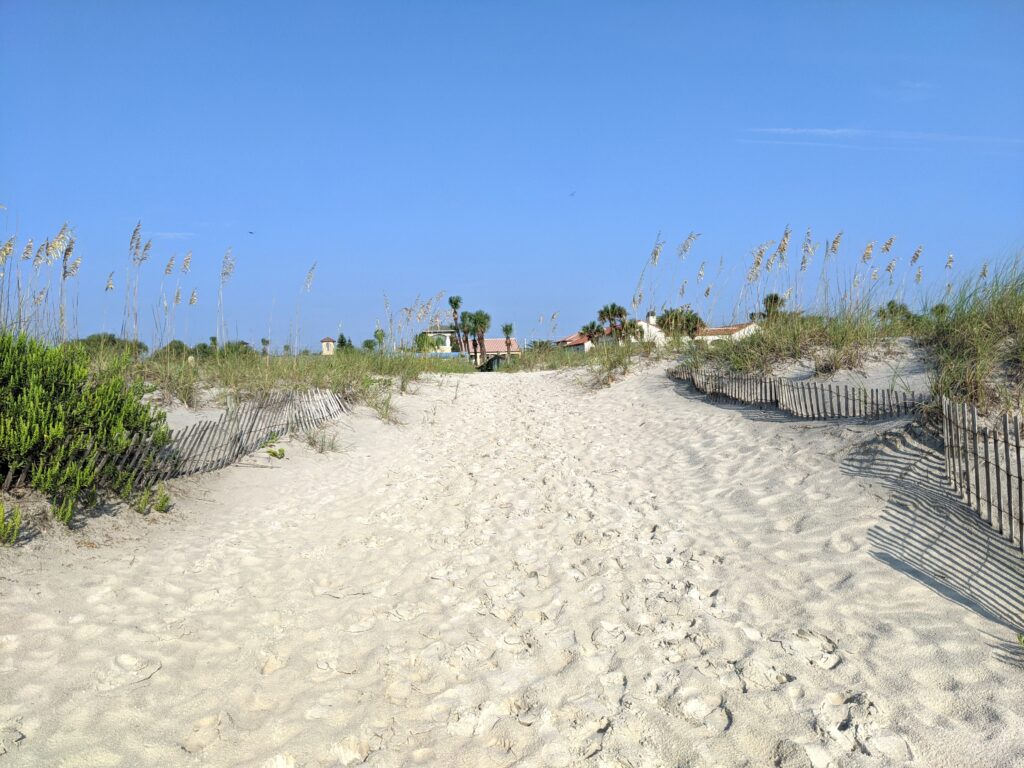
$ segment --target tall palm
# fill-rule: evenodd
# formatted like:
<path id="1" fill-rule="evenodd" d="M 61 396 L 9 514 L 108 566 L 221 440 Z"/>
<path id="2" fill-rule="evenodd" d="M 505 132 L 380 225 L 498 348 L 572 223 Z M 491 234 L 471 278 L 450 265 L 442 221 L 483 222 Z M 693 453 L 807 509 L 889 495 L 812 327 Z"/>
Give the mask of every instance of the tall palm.
<path id="1" fill-rule="evenodd" d="M 786 299 L 777 293 L 770 293 L 763 298 L 764 312 L 764 316 L 766 320 L 771 320 L 778 314 L 786 303 Z"/>
<path id="2" fill-rule="evenodd" d="M 628 316 L 627 310 L 616 303 L 610 303 L 601 308 L 598 313 L 598 320 L 603 323 L 606 323 L 608 327 L 617 337 L 621 337 L 623 324 Z"/>
<path id="3" fill-rule="evenodd" d="M 514 331 L 513 324 L 507 323 L 502 325 L 502 332 L 505 338 L 507 359 L 511 359 L 511 337 Z"/>
<path id="4" fill-rule="evenodd" d="M 480 356 L 480 364 L 486 363 L 486 357 L 485 334 L 489 330 L 491 322 L 491 318 L 489 314 L 479 309 L 475 314 L 475 330 L 479 344 Z"/>
<path id="5" fill-rule="evenodd" d="M 465 350 L 468 356 L 470 352 L 470 340 L 472 339 L 473 354 L 475 363 L 477 351 L 476 324 L 477 320 L 475 312 L 463 312 L 461 316 L 461 326 L 464 337 Z"/>
<path id="6" fill-rule="evenodd" d="M 460 352 L 464 351 L 460 325 L 459 309 L 461 308 L 462 300 L 460 296 L 454 295 L 449 297 L 448 302 L 452 311 L 453 327 L 455 331 L 456 341 Z"/>

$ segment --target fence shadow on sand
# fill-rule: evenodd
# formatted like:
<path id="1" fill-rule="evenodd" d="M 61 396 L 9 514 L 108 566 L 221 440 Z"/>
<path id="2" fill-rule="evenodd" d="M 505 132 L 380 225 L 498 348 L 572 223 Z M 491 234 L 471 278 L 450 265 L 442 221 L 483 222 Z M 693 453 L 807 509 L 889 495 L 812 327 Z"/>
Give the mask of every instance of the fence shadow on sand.
<path id="1" fill-rule="evenodd" d="M 890 491 L 889 499 L 881 518 L 867 533 L 872 556 L 943 596 L 994 622 L 1016 632 L 1024 632 L 1024 562 L 1011 543 L 997 533 L 970 508 L 951 494 L 942 455 L 918 442 L 907 429 L 886 433 L 859 446 L 841 462 L 842 471 L 875 480 Z M 1012 657 L 1020 656 L 1016 649 L 1002 648 L 1005 654 Z"/>

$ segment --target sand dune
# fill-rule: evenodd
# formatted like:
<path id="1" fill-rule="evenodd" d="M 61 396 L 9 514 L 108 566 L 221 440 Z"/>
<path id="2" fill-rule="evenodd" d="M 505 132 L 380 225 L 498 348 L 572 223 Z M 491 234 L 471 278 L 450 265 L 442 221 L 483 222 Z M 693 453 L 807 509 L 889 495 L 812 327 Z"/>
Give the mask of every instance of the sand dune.
<path id="1" fill-rule="evenodd" d="M 177 507 L 167 516 L 98 518 L 80 532 L 38 539 L 19 551 L 0 553 L 0 753 L 0 766 L 644 766 L 1012 766 L 1024 756 L 1024 660 L 1015 640 L 1024 608 L 1024 565 L 991 532 L 972 523 L 936 483 L 942 462 L 904 433 L 878 434 L 887 427 L 797 423 L 756 411 L 708 405 L 653 367 L 605 390 L 589 393 L 566 373 L 453 377 L 428 381 L 400 402 L 401 428 L 358 414 L 338 430 L 344 453 L 320 456 L 292 442 L 283 461 L 259 457 L 177 489 Z"/>

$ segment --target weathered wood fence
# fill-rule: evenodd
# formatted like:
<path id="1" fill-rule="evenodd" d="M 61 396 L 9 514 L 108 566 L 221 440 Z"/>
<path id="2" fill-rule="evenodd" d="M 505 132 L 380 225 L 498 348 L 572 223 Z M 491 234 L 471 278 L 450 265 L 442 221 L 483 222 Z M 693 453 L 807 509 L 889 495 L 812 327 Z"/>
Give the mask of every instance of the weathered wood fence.
<path id="1" fill-rule="evenodd" d="M 979 427 L 977 407 L 943 398 L 939 406 L 947 476 L 953 489 L 980 517 L 1018 549 L 1024 552 L 1024 480 L 1020 415 L 1003 414 L 995 421 Z M 870 420 L 917 415 L 934 399 L 929 395 L 833 385 L 821 382 L 802 382 L 766 376 L 723 373 L 701 369 L 683 369 L 676 373 L 679 378 L 690 381 L 695 389 L 713 399 L 723 399 L 777 409 L 801 418 L 822 420 L 844 418 Z"/>
<path id="2" fill-rule="evenodd" d="M 98 469 L 107 468 L 113 461 L 113 467 L 130 487 L 137 490 L 145 489 L 172 478 L 213 471 L 225 467 L 264 445 L 273 437 L 295 432 L 314 430 L 347 410 L 346 402 L 335 391 L 317 390 L 270 393 L 225 410 L 218 419 L 199 423 L 180 430 L 172 431 L 168 442 L 158 446 L 137 436 L 122 453 L 99 456 Z M 4 491 L 28 484 L 32 467 L 23 467 L 20 473 L 9 472 L 2 487 Z"/>
<path id="3" fill-rule="evenodd" d="M 1024 475 L 1022 465 L 1021 415 L 1004 413 L 993 423 L 979 426 L 977 408 L 943 398 L 942 403 L 942 423 L 947 475 L 960 498 L 979 514 L 980 518 L 1024 553 Z"/>
<path id="4" fill-rule="evenodd" d="M 680 378 L 690 381 L 695 389 L 711 397 L 774 408 L 801 418 L 820 420 L 842 418 L 880 419 L 914 414 L 931 401 L 930 395 L 879 389 L 870 389 L 810 381 L 796 381 L 768 376 L 723 373 L 701 369 L 681 369 L 678 374 Z"/>

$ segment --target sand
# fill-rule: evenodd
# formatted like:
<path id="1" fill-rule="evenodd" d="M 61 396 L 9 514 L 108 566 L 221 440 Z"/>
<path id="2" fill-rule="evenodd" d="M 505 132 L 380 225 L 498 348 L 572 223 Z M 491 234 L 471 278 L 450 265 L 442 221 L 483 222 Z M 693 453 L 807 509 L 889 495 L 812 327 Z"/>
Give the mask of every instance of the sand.
<path id="1" fill-rule="evenodd" d="M 0 551 L 0 753 L 5 766 L 663 766 L 1012 766 L 1024 756 L 1024 653 L 1015 641 L 1024 608 L 1023 562 L 953 502 L 936 479 L 943 462 L 896 423 L 866 427 L 800 423 L 757 411 L 706 404 L 655 366 L 601 391 L 588 392 L 567 372 L 438 378 L 398 401 L 401 427 L 358 413 L 338 428 L 342 453 L 319 455 L 293 441 L 280 461 L 261 456 L 179 487 L 169 514 L 99 516 L 77 532 L 39 537 L 17 551 Z"/>
<path id="2" fill-rule="evenodd" d="M 816 375 L 814 360 L 809 358 L 780 364 L 773 372 L 776 376 L 797 380 L 815 380 L 843 386 L 872 389 L 890 389 L 895 391 L 928 394 L 931 390 L 931 381 L 935 371 L 934 363 L 929 359 L 926 349 L 909 337 L 886 340 L 878 347 L 867 352 L 861 365 L 857 370 L 842 369 L 826 375 Z"/>

